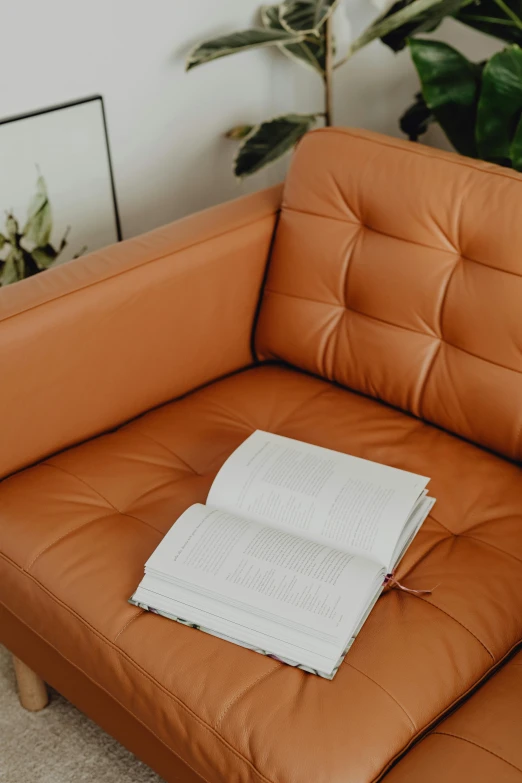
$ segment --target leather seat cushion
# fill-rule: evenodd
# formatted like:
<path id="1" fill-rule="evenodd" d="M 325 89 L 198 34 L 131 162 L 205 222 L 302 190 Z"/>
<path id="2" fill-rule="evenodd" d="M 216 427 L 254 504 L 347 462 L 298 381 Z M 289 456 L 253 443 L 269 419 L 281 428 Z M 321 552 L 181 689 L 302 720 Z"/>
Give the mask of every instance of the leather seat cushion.
<path id="1" fill-rule="evenodd" d="M 0 598 L 5 605 L 145 724 L 207 782 L 260 781 L 264 783 L 361 783 L 372 780 L 423 730 L 487 674 L 522 638 L 522 495 L 521 468 L 395 409 L 308 375 L 276 365 L 264 365 L 236 374 L 155 410 L 121 428 L 61 453 L 0 483 Z M 400 566 L 398 578 L 411 588 L 437 588 L 425 597 L 390 590 L 381 597 L 334 680 L 329 682 L 185 626 L 141 611 L 126 602 L 142 576 L 144 562 L 182 511 L 193 502 L 204 501 L 213 478 L 226 457 L 257 427 L 431 476 L 430 491 L 439 500 Z"/>
<path id="2" fill-rule="evenodd" d="M 409 753 L 385 778 L 385 783 L 441 783 L 460 783 L 469 779 L 476 783 L 522 783 L 522 652 L 518 654 L 457 711 L 445 720 Z"/>

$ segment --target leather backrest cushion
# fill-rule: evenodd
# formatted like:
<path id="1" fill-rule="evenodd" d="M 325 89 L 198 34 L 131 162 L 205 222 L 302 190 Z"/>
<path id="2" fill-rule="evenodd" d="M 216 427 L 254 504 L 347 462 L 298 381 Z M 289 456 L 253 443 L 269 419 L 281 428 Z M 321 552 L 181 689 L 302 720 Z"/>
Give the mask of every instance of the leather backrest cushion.
<path id="1" fill-rule="evenodd" d="M 506 169 L 365 131 L 330 129 L 309 133 L 297 148 L 288 178 L 256 332 L 256 347 L 260 358 L 277 358 L 403 409 L 518 461 L 522 458 L 522 177 Z"/>

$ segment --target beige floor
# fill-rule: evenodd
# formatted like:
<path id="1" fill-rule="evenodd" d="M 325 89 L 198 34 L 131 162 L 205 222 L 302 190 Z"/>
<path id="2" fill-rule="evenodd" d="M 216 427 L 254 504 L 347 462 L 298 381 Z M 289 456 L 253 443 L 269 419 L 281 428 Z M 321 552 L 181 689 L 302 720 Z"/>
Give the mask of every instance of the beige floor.
<path id="1" fill-rule="evenodd" d="M 161 779 L 153 773 L 126 750 L 56 693 L 52 692 L 50 705 L 40 713 L 30 714 L 19 706 L 10 658 L 6 650 L 0 645 L 0 782 L 5 783 L 161 783 Z"/>

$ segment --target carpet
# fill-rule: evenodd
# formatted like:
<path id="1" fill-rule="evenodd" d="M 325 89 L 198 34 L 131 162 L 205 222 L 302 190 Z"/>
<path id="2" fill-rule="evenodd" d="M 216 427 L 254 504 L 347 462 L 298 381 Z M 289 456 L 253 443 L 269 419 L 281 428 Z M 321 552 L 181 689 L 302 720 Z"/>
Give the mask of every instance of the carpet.
<path id="1" fill-rule="evenodd" d="M 163 783 L 161 779 L 57 693 L 51 690 L 49 706 L 39 713 L 29 713 L 20 707 L 18 700 L 10 656 L 4 647 L 0 646 L 0 782 L 5 783 Z"/>

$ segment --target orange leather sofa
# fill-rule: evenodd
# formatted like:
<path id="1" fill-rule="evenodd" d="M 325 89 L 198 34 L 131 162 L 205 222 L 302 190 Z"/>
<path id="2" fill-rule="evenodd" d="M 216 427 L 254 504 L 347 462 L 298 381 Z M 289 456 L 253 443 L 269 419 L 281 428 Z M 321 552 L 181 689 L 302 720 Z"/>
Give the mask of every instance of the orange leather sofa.
<path id="1" fill-rule="evenodd" d="M 522 177 L 497 167 L 361 131 L 335 129 L 310 133 L 298 147 L 286 184 L 204 212 L 4 289 L 0 294 L 1 428 L 0 462 L 0 642 L 170 782 L 197 783 L 369 783 L 385 775 L 387 783 L 522 782 L 522 658 L 514 656 L 522 630 Z M 257 427 L 431 476 L 430 492 L 438 502 L 401 564 L 397 579 L 411 588 L 437 588 L 423 597 L 389 589 L 379 600 L 334 680 L 329 682 L 127 604 L 142 575 L 144 562 L 182 511 L 193 502 L 202 502 L 222 461 Z"/>

